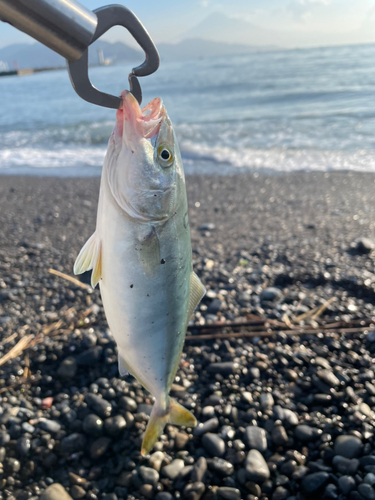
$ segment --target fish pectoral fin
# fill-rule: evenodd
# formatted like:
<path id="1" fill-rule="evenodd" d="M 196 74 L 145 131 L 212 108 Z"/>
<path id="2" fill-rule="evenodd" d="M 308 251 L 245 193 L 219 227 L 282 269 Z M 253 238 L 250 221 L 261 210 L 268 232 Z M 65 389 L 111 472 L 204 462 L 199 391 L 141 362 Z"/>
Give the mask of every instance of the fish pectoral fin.
<path id="1" fill-rule="evenodd" d="M 196 308 L 204 296 L 206 292 L 206 290 L 204 286 L 201 282 L 197 275 L 193 271 L 191 275 L 190 286 L 190 290 L 188 307 L 187 316 L 187 326 Z"/>
<path id="2" fill-rule="evenodd" d="M 91 284 L 94 289 L 101 278 L 102 273 L 101 256 L 101 249 L 102 247 L 100 238 L 97 235 L 95 231 L 91 237 L 90 237 L 82 248 L 75 262 L 73 270 L 74 274 L 77 275 L 81 274 L 87 271 L 92 270 L 91 280 Z"/>
<path id="3" fill-rule="evenodd" d="M 196 427 L 197 422 L 193 414 L 173 399 L 169 399 L 169 404 L 167 409 L 161 408 L 160 404 L 157 400 L 153 407 L 143 440 L 142 444 L 141 455 L 147 455 L 152 450 L 157 440 L 163 432 L 164 428 L 167 423 L 174 425 L 190 427 Z"/>
<path id="4" fill-rule="evenodd" d="M 137 242 L 138 255 L 141 265 L 145 273 L 150 277 L 155 276 L 157 272 L 161 263 L 160 252 L 160 244 L 158 236 L 156 231 L 154 227 L 149 230 L 147 227 L 147 231 L 140 231 L 140 234 L 138 234 L 138 244 Z"/>

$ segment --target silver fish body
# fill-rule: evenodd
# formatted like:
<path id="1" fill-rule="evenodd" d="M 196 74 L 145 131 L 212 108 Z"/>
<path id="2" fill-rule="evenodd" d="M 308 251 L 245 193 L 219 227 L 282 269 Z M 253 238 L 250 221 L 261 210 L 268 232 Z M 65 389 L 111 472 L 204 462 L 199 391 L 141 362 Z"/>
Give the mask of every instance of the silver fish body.
<path id="1" fill-rule="evenodd" d="M 148 453 L 167 422 L 191 426 L 195 424 L 194 416 L 168 396 L 179 364 L 188 322 L 194 309 L 204 294 L 204 288 L 192 270 L 192 258 L 185 182 L 181 158 L 171 123 L 160 100 L 154 100 L 142 112 L 131 94 L 123 93 L 123 110 L 118 111 L 116 126 L 109 143 L 101 180 L 96 230 L 79 255 L 74 268 L 76 275 L 92 267 L 93 286 L 99 282 L 104 308 L 109 326 L 118 346 L 120 375 L 131 373 L 156 399 L 142 447 L 142 453 Z"/>

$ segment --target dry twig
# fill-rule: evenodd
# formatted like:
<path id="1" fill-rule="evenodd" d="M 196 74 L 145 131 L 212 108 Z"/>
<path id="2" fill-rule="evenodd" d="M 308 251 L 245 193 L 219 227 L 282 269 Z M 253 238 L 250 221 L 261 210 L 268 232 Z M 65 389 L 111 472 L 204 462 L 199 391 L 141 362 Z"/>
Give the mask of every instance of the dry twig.
<path id="1" fill-rule="evenodd" d="M 81 281 L 77 279 L 66 274 L 51 268 L 49 269 L 49 273 L 53 274 L 73 283 L 78 286 L 82 288 L 87 290 L 91 289 L 91 286 L 81 282 Z"/>

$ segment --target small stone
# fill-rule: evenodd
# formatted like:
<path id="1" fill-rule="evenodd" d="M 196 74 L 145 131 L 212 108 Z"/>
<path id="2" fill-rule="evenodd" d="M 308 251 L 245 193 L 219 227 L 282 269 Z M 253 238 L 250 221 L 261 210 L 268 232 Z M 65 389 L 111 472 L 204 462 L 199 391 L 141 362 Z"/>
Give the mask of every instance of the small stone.
<path id="1" fill-rule="evenodd" d="M 112 417 L 107 418 L 104 422 L 104 427 L 106 432 L 111 436 L 116 436 L 120 434 L 122 430 L 126 427 L 126 422 L 123 416 L 121 415 L 117 415 Z"/>
<path id="2" fill-rule="evenodd" d="M 92 393 L 88 393 L 85 397 L 85 401 L 90 408 L 102 418 L 106 418 L 110 416 L 112 409 L 112 405 L 106 400 Z"/>
<path id="3" fill-rule="evenodd" d="M 159 473 L 154 469 L 149 467 L 141 466 L 139 469 L 139 474 L 143 483 L 153 485 L 151 486 L 156 486 L 156 485 L 159 480 Z"/>
<path id="4" fill-rule="evenodd" d="M 289 497 L 290 493 L 287 489 L 282 486 L 278 486 L 275 490 L 272 496 L 272 500 L 285 500 Z"/>
<path id="5" fill-rule="evenodd" d="M 375 489 L 370 485 L 366 483 L 361 483 L 357 488 L 358 491 L 362 497 L 366 500 L 375 500 Z"/>
<path id="6" fill-rule="evenodd" d="M 173 495 L 170 493 L 166 491 L 156 493 L 155 500 L 173 500 Z"/>
<path id="7" fill-rule="evenodd" d="M 161 468 L 162 463 L 164 459 L 164 453 L 160 451 L 157 451 L 152 454 L 151 454 L 148 462 L 149 466 L 159 472 Z"/>
<path id="8" fill-rule="evenodd" d="M 321 430 L 314 427 L 310 427 L 309 425 L 301 424 L 303 425 L 299 425 L 295 428 L 294 433 L 296 438 L 303 442 L 308 442 L 316 440 L 323 432 Z"/>
<path id="9" fill-rule="evenodd" d="M 285 445 L 288 441 L 288 436 L 284 427 L 279 425 L 276 425 L 272 431 L 272 440 L 276 446 L 281 446 Z"/>
<path id="10" fill-rule="evenodd" d="M 244 438 L 243 439 L 245 443 L 250 449 L 254 449 L 263 452 L 267 450 L 267 439 L 265 430 L 257 426 L 248 426 L 245 430 Z"/>
<path id="11" fill-rule="evenodd" d="M 61 453 L 69 455 L 84 450 L 86 446 L 86 439 L 84 435 L 78 433 L 74 433 L 62 439 L 60 446 Z"/>
<path id="12" fill-rule="evenodd" d="M 178 450 L 183 450 L 185 447 L 189 439 L 189 435 L 185 433 L 181 432 L 177 432 L 175 438 L 175 448 Z"/>
<path id="13" fill-rule="evenodd" d="M 111 439 L 106 437 L 101 437 L 94 441 L 90 447 L 90 455 L 92 459 L 96 460 L 100 458 L 105 454 L 108 449 L 111 442 Z"/>
<path id="14" fill-rule="evenodd" d="M 375 473 L 368 473 L 364 478 L 364 482 L 373 486 L 375 485 Z"/>
<path id="15" fill-rule="evenodd" d="M 206 458 L 202 456 L 198 459 L 194 465 L 193 470 L 191 474 L 191 481 L 194 482 L 202 482 L 207 469 L 207 463 Z"/>
<path id="16" fill-rule="evenodd" d="M 270 478 L 270 471 L 267 464 L 262 455 L 258 450 L 252 449 L 254 450 L 250 450 L 246 458 L 245 466 L 246 470 L 246 475 L 249 481 L 259 482 L 263 482 Z"/>
<path id="17" fill-rule="evenodd" d="M 359 461 L 356 459 L 350 459 L 343 457 L 339 455 L 337 455 L 333 457 L 332 463 L 335 469 L 342 474 L 347 475 L 353 475 L 356 473 L 359 466 Z"/>
<path id="18" fill-rule="evenodd" d="M 330 475 L 326 472 L 316 472 L 306 476 L 302 479 L 301 486 L 301 491 L 305 494 L 307 498 L 313 498 L 317 494 L 323 491 L 329 480 Z"/>
<path id="19" fill-rule="evenodd" d="M 77 369 L 77 362 L 75 358 L 73 357 L 67 357 L 61 362 L 57 371 L 57 375 L 62 378 L 66 379 L 70 379 L 74 377 L 76 375 Z"/>
<path id="20" fill-rule="evenodd" d="M 222 486 L 217 489 L 217 491 L 218 497 L 227 500 L 241 500 L 241 492 L 237 489 L 235 488 Z"/>
<path id="21" fill-rule="evenodd" d="M 209 433 L 205 433 L 202 438 L 202 444 L 206 451 L 213 457 L 222 457 L 225 453 L 225 444 L 224 440 L 220 438 L 217 434 Z"/>
<path id="22" fill-rule="evenodd" d="M 209 469 L 214 472 L 220 476 L 227 476 L 231 475 L 234 471 L 234 469 L 233 465 L 229 462 L 221 458 L 217 457 L 214 458 L 207 462 Z"/>
<path id="23" fill-rule="evenodd" d="M 193 435 L 199 437 L 208 432 L 211 432 L 215 430 L 219 427 L 219 422 L 218 418 L 214 417 L 215 418 L 210 419 L 203 423 L 199 423 L 195 428 L 193 432 Z"/>
<path id="24" fill-rule="evenodd" d="M 39 422 L 39 427 L 43 430 L 49 433 L 55 434 L 55 433 L 59 432 L 61 428 L 61 424 L 55 421 L 51 420 L 43 420 Z"/>
<path id="25" fill-rule="evenodd" d="M 173 481 L 178 475 L 185 465 L 183 460 L 181 459 L 174 459 L 170 464 L 163 467 L 161 471 L 162 475 Z"/>
<path id="26" fill-rule="evenodd" d="M 203 407 L 201 412 L 202 418 L 211 418 L 215 417 L 215 409 L 213 406 L 209 405 L 208 405 L 204 407 Z"/>
<path id="27" fill-rule="evenodd" d="M 298 417 L 296 413 L 289 409 L 284 409 L 284 415 L 283 422 L 284 422 L 292 426 L 294 426 L 298 425 L 299 419 L 298 421 Z"/>
<path id="28" fill-rule="evenodd" d="M 201 482 L 194 482 L 196 483 L 191 483 L 186 486 L 184 490 L 183 495 L 184 499 L 189 500 L 200 500 L 200 499 L 205 491 L 205 485 Z"/>
<path id="29" fill-rule="evenodd" d="M 265 393 L 260 395 L 260 404 L 262 408 L 266 410 L 272 408 L 274 404 L 274 399 L 271 393 Z"/>
<path id="30" fill-rule="evenodd" d="M 137 411 L 137 403 L 132 398 L 125 396 L 121 396 L 120 400 L 119 401 L 119 406 L 129 412 L 134 413 Z"/>
<path id="31" fill-rule="evenodd" d="M 333 372 L 329 369 L 318 370 L 317 374 L 320 379 L 329 386 L 332 387 L 336 387 L 340 385 L 340 381 L 339 380 Z"/>
<path id="32" fill-rule="evenodd" d="M 206 223 L 199 226 L 199 230 L 202 231 L 211 231 L 215 229 L 215 224 L 213 223 Z"/>
<path id="33" fill-rule="evenodd" d="M 261 292 L 260 299 L 262 301 L 267 301 L 271 302 L 273 301 L 280 300 L 283 296 L 283 294 L 281 290 L 277 288 L 273 287 L 268 287 Z"/>
<path id="34" fill-rule="evenodd" d="M 207 371 L 210 373 L 216 374 L 227 375 L 235 373 L 239 370 L 239 364 L 234 362 L 219 362 L 217 363 L 213 363 L 208 366 Z"/>
<path id="35" fill-rule="evenodd" d="M 358 437 L 350 435 L 341 435 L 336 438 L 334 446 L 334 453 L 349 459 L 356 458 L 360 455 L 363 446 L 361 441 Z"/>
<path id="36" fill-rule="evenodd" d="M 40 500 L 73 500 L 71 496 L 68 494 L 63 486 L 57 483 L 54 483 L 46 488 L 40 497 Z"/>
<path id="37" fill-rule="evenodd" d="M 375 248 L 375 243 L 372 239 L 365 237 L 360 237 L 356 242 L 355 247 L 356 251 L 360 254 L 370 254 Z"/>
<path id="38" fill-rule="evenodd" d="M 84 418 L 83 423 L 83 429 L 87 434 L 95 436 L 98 436 L 102 434 L 103 426 L 103 422 L 100 418 L 100 417 L 94 414 L 89 414 Z"/>
<path id="39" fill-rule="evenodd" d="M 103 349 L 101 346 L 95 346 L 83 352 L 77 356 L 76 361 L 78 366 L 90 366 L 94 364 L 99 362 L 102 355 Z"/>
<path id="40" fill-rule="evenodd" d="M 81 486 L 77 485 L 73 485 L 70 490 L 71 496 L 72 496 L 74 500 L 78 500 L 85 497 L 86 493 L 86 492 Z"/>
<path id="41" fill-rule="evenodd" d="M 154 497 L 153 486 L 148 484 L 144 484 L 139 488 L 140 496 L 146 498 L 151 499 Z"/>
<path id="42" fill-rule="evenodd" d="M 338 485 L 339 489 L 344 495 L 348 495 L 356 486 L 356 483 L 353 477 L 346 475 L 342 475 L 338 480 Z"/>
<path id="43" fill-rule="evenodd" d="M 207 315 L 216 315 L 222 308 L 223 302 L 219 298 L 215 298 L 209 305 L 206 312 L 207 312 Z"/>
<path id="44" fill-rule="evenodd" d="M 26 456 L 29 454 L 31 446 L 31 442 L 30 439 L 24 436 L 21 436 L 17 441 L 16 446 L 18 451 L 21 455 Z"/>

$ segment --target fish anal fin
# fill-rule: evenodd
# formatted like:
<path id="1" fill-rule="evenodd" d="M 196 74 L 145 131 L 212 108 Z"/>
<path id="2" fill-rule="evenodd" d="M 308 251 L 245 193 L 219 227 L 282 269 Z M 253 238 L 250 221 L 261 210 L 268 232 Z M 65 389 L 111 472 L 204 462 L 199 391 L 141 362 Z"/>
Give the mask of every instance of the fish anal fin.
<path id="1" fill-rule="evenodd" d="M 190 286 L 189 301 L 188 305 L 187 318 L 187 324 L 188 324 L 196 308 L 204 296 L 206 292 L 205 288 L 196 274 L 193 271 L 191 275 Z"/>
<path id="2" fill-rule="evenodd" d="M 157 440 L 163 432 L 164 428 L 167 423 L 171 423 L 173 425 L 192 427 L 196 426 L 197 422 L 193 414 L 181 405 L 171 398 L 169 400 L 168 409 L 163 409 L 158 401 L 156 401 L 153 407 L 143 440 L 142 444 L 141 455 L 147 455 L 152 450 Z"/>
<path id="3" fill-rule="evenodd" d="M 92 287 L 94 288 L 101 278 L 102 273 L 101 256 L 101 241 L 95 231 L 82 248 L 75 262 L 73 270 L 75 275 L 78 275 L 90 270 L 92 270 L 91 283 Z"/>

